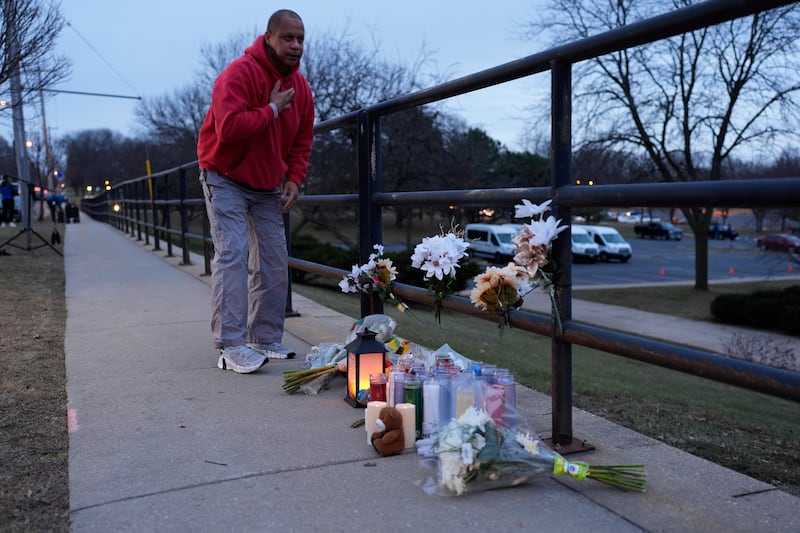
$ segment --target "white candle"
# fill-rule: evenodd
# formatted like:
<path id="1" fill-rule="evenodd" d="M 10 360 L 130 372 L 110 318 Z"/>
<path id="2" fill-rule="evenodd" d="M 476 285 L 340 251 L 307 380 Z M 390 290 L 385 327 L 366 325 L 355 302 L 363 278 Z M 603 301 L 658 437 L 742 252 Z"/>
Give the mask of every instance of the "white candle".
<path id="1" fill-rule="evenodd" d="M 387 402 L 389 406 L 394 406 L 395 381 L 396 373 L 390 372 L 387 379 Z"/>
<path id="2" fill-rule="evenodd" d="M 423 422 L 422 426 L 423 432 L 423 438 L 427 438 L 438 432 L 439 420 L 439 406 L 440 386 L 438 382 L 429 379 L 424 382 L 423 387 Z"/>
<path id="3" fill-rule="evenodd" d="M 416 426 L 415 413 L 416 415 L 416 408 L 414 404 L 408 403 L 400 403 L 395 406 L 402 415 L 405 446 L 406 449 L 415 446 Z"/>
<path id="4" fill-rule="evenodd" d="M 371 435 L 378 430 L 376 421 L 377 421 L 382 408 L 387 406 L 387 403 L 383 401 L 369 401 L 365 410 L 365 426 L 367 434 L 367 443 L 371 446 Z"/>

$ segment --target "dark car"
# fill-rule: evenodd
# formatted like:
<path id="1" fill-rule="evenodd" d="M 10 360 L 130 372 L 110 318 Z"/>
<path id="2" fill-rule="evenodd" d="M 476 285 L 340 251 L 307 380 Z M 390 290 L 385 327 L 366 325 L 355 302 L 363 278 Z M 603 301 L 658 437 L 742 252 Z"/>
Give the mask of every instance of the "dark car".
<path id="1" fill-rule="evenodd" d="M 713 224 L 709 226 L 708 236 L 713 239 L 725 239 L 734 240 L 738 238 L 738 231 L 733 228 L 730 224 Z"/>
<path id="2" fill-rule="evenodd" d="M 759 236 L 756 242 L 758 248 L 762 250 L 771 250 L 789 252 L 789 253 L 800 252 L 800 237 L 797 237 L 790 234 L 770 234 Z"/>
<path id="3" fill-rule="evenodd" d="M 668 222 L 655 221 L 643 224 L 636 224 L 634 227 L 634 233 L 641 238 L 648 237 L 652 239 L 681 240 L 683 236 L 683 230 Z"/>

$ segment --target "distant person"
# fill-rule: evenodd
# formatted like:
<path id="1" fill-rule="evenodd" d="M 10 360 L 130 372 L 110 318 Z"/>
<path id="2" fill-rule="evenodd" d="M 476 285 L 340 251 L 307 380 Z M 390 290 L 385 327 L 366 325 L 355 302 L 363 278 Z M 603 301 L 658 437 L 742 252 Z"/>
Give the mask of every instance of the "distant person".
<path id="1" fill-rule="evenodd" d="M 2 180 L 0 183 L 0 195 L 2 198 L 2 227 L 8 226 L 12 227 L 16 227 L 14 220 L 14 214 L 15 210 L 14 203 L 14 199 L 18 192 L 16 187 L 11 182 L 8 176 L 3 175 Z"/>
<path id="2" fill-rule="evenodd" d="M 65 195 L 52 193 L 47 196 L 47 202 L 50 210 L 53 223 L 64 222 L 64 217 L 63 204 L 68 200 Z"/>
<path id="3" fill-rule="evenodd" d="M 296 353 L 282 343 L 288 286 L 288 256 L 282 215 L 290 210 L 298 198 L 300 186 L 305 179 L 313 139 L 314 105 L 311 89 L 299 69 L 304 46 L 304 24 L 299 15 L 291 10 L 279 10 L 270 17 L 265 34 L 259 35 L 240 57 L 227 66 L 215 81 L 211 96 L 211 104 L 199 133 L 198 150 L 200 174 L 215 252 L 212 264 L 212 308 L 211 327 L 214 346 L 221 349 L 217 367 L 245 374 L 255 371 L 271 358 L 293 358 Z"/>

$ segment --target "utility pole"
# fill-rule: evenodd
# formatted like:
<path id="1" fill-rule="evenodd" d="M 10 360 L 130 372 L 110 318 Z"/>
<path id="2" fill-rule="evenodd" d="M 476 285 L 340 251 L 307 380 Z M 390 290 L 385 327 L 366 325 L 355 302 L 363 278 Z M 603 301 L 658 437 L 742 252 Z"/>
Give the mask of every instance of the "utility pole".
<path id="1" fill-rule="evenodd" d="M 16 21 L 8 17 L 6 23 L 9 52 L 9 56 L 16 64 L 10 77 L 10 94 L 11 98 L 14 141 L 17 171 L 17 178 L 22 182 L 20 203 L 23 220 L 27 220 L 30 202 L 28 200 L 30 179 L 24 124 L 22 89 L 20 70 L 21 61 Z"/>

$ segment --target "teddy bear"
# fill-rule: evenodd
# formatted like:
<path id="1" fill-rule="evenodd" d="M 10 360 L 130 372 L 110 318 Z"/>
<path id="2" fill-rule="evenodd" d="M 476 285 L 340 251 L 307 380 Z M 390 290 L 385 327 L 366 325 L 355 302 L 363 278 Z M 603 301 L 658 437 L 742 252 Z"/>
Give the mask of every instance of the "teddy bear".
<path id="1" fill-rule="evenodd" d="M 387 406 L 381 409 L 376 423 L 379 431 L 374 432 L 371 437 L 371 442 L 376 451 L 385 457 L 400 454 L 405 446 L 402 415 L 396 407 Z"/>

